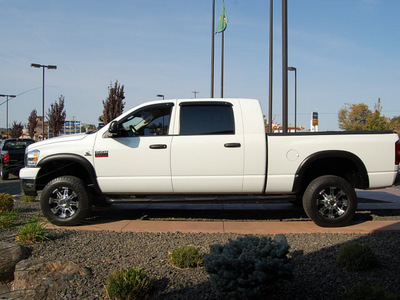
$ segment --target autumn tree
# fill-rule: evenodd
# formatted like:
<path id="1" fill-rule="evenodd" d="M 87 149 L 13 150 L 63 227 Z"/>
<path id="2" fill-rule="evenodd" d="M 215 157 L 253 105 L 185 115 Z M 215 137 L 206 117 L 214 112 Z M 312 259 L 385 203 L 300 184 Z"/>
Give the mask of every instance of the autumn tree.
<path id="1" fill-rule="evenodd" d="M 374 112 L 371 112 L 367 119 L 366 128 L 368 130 L 385 130 L 389 129 L 389 118 L 386 117 L 381 115 L 382 107 L 380 97 L 377 104 L 376 102 L 374 109 Z"/>
<path id="2" fill-rule="evenodd" d="M 53 134 L 54 136 L 58 136 L 65 122 L 66 117 L 66 113 L 64 109 L 65 97 L 61 95 L 58 100 L 58 102 L 52 103 L 50 108 L 49 109 L 47 114 L 47 118 L 49 123 L 49 127 L 53 130 Z"/>
<path id="3" fill-rule="evenodd" d="M 107 99 L 102 101 L 103 105 L 103 116 L 104 124 L 107 124 L 118 116 L 123 113 L 124 108 L 125 104 L 126 103 L 122 101 L 125 99 L 124 92 L 124 85 L 120 86 L 117 79 L 117 81 L 115 81 L 114 86 L 110 83 L 110 85 L 108 88 L 109 94 Z"/>
<path id="4" fill-rule="evenodd" d="M 23 125 L 20 123 L 16 123 L 18 122 L 14 121 L 10 130 L 10 137 L 13 138 L 18 138 L 22 135 L 23 129 Z"/>
<path id="5" fill-rule="evenodd" d="M 35 130 L 37 126 L 38 122 L 37 117 L 37 111 L 35 108 L 30 114 L 29 118 L 28 119 L 28 128 L 29 136 L 33 139 L 35 134 Z"/>
<path id="6" fill-rule="evenodd" d="M 372 112 L 369 110 L 368 105 L 362 103 L 359 104 L 353 104 L 347 109 L 347 105 L 338 112 L 338 118 L 339 128 L 346 131 L 354 131 L 366 130 L 367 121 L 369 117 Z"/>

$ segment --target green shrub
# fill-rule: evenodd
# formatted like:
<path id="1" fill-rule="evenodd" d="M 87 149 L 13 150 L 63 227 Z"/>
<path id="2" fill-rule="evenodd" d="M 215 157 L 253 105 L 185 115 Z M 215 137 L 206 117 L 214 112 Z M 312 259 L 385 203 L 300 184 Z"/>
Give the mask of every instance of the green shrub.
<path id="1" fill-rule="evenodd" d="M 147 274 L 143 269 L 137 267 L 133 269 L 125 269 L 114 271 L 107 279 L 105 287 L 107 295 L 109 299 L 128 300 L 140 299 L 144 299 L 147 295 L 151 287 L 151 281 Z"/>
<path id="2" fill-rule="evenodd" d="M 173 251 L 168 254 L 168 259 L 170 263 L 176 267 L 181 268 L 194 268 L 202 264 L 204 255 L 201 252 L 199 247 L 185 245 L 174 249 Z"/>
<path id="3" fill-rule="evenodd" d="M 395 299 L 394 295 L 388 292 L 383 288 L 378 286 L 376 286 L 368 282 L 362 282 L 349 289 L 343 296 L 343 300 L 386 300 Z"/>
<path id="4" fill-rule="evenodd" d="M 42 242 L 45 240 L 50 240 L 46 235 L 48 231 L 46 228 L 46 223 L 42 222 L 39 217 L 36 217 L 24 225 L 20 226 L 19 229 L 19 235 L 17 236 L 17 240 L 23 243 L 29 243 Z"/>
<path id="5" fill-rule="evenodd" d="M 18 214 L 17 211 L 13 210 L 11 211 L 5 212 L 0 214 L 0 228 L 7 228 L 11 227 L 15 225 L 15 221 Z"/>
<path id="6" fill-rule="evenodd" d="M 291 278 L 292 270 L 287 257 L 289 246 L 285 240 L 281 242 L 267 237 L 248 236 L 235 240 L 231 240 L 225 245 L 221 245 L 217 244 L 210 247 L 210 254 L 205 254 L 204 263 L 206 269 L 220 296 L 229 299 L 254 299 L 265 298 L 269 294 L 274 292 L 285 279 Z"/>
<path id="7" fill-rule="evenodd" d="M 14 206 L 14 202 L 13 198 L 10 194 L 6 193 L 0 193 L 0 213 L 8 212 L 12 210 Z"/>
<path id="8" fill-rule="evenodd" d="M 35 196 L 30 196 L 24 195 L 21 200 L 23 201 L 21 202 L 34 202 L 36 198 Z"/>
<path id="9" fill-rule="evenodd" d="M 338 264 L 347 270 L 352 271 L 358 271 L 370 269 L 376 265 L 378 261 L 376 256 L 373 250 L 367 245 L 353 242 L 348 244 L 342 245 L 339 249 L 337 259 Z"/>

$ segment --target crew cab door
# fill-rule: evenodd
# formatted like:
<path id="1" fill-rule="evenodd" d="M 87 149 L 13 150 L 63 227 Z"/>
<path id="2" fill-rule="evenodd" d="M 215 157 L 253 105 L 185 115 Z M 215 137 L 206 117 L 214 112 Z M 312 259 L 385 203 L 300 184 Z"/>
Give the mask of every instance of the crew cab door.
<path id="1" fill-rule="evenodd" d="M 244 163 L 244 145 L 243 128 L 237 124 L 242 124 L 240 106 L 233 100 L 229 102 L 216 101 L 212 102 L 181 101 L 176 105 L 180 115 L 175 120 L 175 132 L 172 142 L 171 165 L 173 189 L 175 193 L 233 193 L 242 191 Z"/>
<path id="2" fill-rule="evenodd" d="M 172 193 L 170 159 L 172 138 L 169 134 L 169 129 L 170 120 L 174 105 L 173 101 L 165 103 L 155 104 L 143 107 L 129 114 L 115 124 L 110 124 L 117 128 L 117 132 L 112 136 L 107 131 L 104 135 L 97 138 L 94 149 L 94 162 L 100 187 L 104 193 Z"/>

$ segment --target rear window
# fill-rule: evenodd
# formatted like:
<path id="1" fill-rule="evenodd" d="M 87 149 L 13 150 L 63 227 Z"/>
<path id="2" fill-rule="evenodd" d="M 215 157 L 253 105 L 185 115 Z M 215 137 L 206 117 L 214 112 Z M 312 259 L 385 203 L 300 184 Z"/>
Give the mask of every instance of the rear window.
<path id="1" fill-rule="evenodd" d="M 3 150 L 10 150 L 25 149 L 26 147 L 34 142 L 33 140 L 12 140 L 10 141 L 5 141 L 4 143 Z"/>

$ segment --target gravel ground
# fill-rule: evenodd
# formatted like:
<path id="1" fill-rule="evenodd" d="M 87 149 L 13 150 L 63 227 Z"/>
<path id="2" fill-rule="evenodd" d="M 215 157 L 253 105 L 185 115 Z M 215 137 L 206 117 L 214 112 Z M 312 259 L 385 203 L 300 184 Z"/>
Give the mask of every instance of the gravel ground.
<path id="1" fill-rule="evenodd" d="M 140 266 L 152 277 L 154 287 L 150 299 L 218 299 L 215 291 L 203 267 L 181 271 L 171 266 L 166 259 L 168 252 L 179 246 L 188 244 L 202 247 L 205 252 L 209 251 L 209 246 L 216 243 L 225 244 L 228 240 L 238 238 L 239 234 L 212 234 L 198 233 L 194 234 L 174 233 L 126 233 L 74 231 L 59 229 L 49 231 L 48 237 L 52 240 L 39 244 L 28 244 L 31 256 L 27 259 L 62 260 L 71 261 L 89 269 L 93 275 L 86 277 L 78 276 L 66 282 L 67 288 L 59 292 L 57 299 L 105 299 L 104 285 L 106 278 L 112 271 L 126 267 Z M 376 233 L 374 234 L 291 234 L 286 235 L 290 247 L 290 256 L 293 267 L 294 277 L 291 282 L 287 282 L 285 288 L 270 298 L 283 299 L 339 299 L 348 288 L 359 282 L 366 280 L 383 287 L 400 299 L 400 277 L 398 272 L 400 261 L 398 253 L 400 233 Z M 379 265 L 369 271 L 357 272 L 348 272 L 341 269 L 335 262 L 338 248 L 343 244 L 352 241 L 370 245 L 379 258 Z M 17 201 L 15 207 L 19 212 L 20 223 L 38 213 L 38 203 L 24 203 Z M 363 212 L 356 214 L 358 219 L 400 219 L 398 210 L 390 213 L 376 212 Z M 0 240 L 14 243 L 17 233 L 17 228 L 0 229 Z M 165 214 L 158 217 L 156 212 L 149 216 L 149 212 L 146 212 L 146 218 L 165 218 Z M 193 213 L 195 219 L 201 219 L 198 213 Z M 293 218 L 304 218 L 298 215 Z M 279 217 L 272 215 L 274 220 Z"/>

